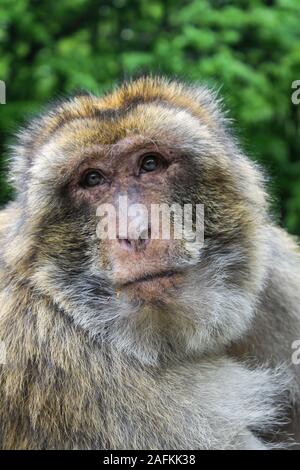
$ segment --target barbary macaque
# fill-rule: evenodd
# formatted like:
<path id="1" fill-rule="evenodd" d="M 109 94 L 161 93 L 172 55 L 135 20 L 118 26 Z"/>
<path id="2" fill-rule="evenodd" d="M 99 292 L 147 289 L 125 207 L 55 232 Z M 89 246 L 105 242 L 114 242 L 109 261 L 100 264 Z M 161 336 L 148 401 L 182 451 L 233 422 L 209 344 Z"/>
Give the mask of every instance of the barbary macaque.
<path id="1" fill-rule="evenodd" d="M 11 155 L 11 181 L 15 190 L 15 198 L 0 214 L 1 253 L 0 258 L 0 341 L 6 346 L 6 364 L 0 365 L 0 448 L 11 449 L 231 449 L 266 448 L 258 434 L 269 432 L 270 425 L 278 433 L 281 402 L 285 395 L 286 379 L 279 366 L 284 362 L 293 378 L 288 382 L 290 400 L 295 404 L 299 397 L 299 371 L 291 362 L 293 340 L 300 338 L 300 258 L 296 243 L 273 223 L 269 213 L 263 175 L 259 168 L 244 155 L 229 130 L 216 97 L 203 86 L 190 86 L 160 78 L 145 77 L 125 84 L 106 96 L 79 95 L 53 106 L 20 133 Z M 100 207 L 116 207 L 120 198 L 126 196 L 129 205 L 140 204 L 149 210 L 152 205 L 204 206 L 204 240 L 153 237 L 153 225 L 140 216 L 131 233 L 120 237 L 120 221 L 116 219 L 116 237 L 99 237 Z M 244 357 L 251 361 L 251 367 L 243 365 Z M 197 225 L 193 210 L 191 226 Z M 268 361 L 269 369 L 260 367 Z"/>

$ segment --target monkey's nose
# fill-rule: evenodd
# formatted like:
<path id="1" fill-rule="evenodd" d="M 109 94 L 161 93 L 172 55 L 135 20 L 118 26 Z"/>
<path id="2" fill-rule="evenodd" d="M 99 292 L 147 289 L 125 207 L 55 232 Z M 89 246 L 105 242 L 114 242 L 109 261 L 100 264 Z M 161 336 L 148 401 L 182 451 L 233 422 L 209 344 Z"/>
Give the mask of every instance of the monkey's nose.
<path id="1" fill-rule="evenodd" d="M 118 237 L 118 241 L 122 249 L 129 251 L 143 251 L 149 243 L 151 234 L 150 228 L 149 227 L 148 231 L 144 232 L 141 233 L 137 239 L 137 237 L 119 238 Z"/>
<path id="2" fill-rule="evenodd" d="M 140 238 L 138 239 L 118 239 L 120 245 L 122 249 L 129 251 L 143 251 L 149 243 L 149 239 L 144 239 Z"/>

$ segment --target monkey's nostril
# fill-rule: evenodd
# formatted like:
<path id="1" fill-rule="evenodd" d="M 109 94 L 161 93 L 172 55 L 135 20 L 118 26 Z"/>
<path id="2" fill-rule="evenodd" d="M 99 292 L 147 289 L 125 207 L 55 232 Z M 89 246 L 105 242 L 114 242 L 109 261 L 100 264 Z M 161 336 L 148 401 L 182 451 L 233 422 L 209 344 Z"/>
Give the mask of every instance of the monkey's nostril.
<path id="1" fill-rule="evenodd" d="M 144 249 L 145 249 L 149 242 L 149 239 L 146 239 L 140 238 L 138 239 L 118 239 L 120 245 L 124 250 L 131 251 L 141 251 Z"/>
<path id="2" fill-rule="evenodd" d="M 137 249 L 145 249 L 149 242 L 149 239 L 147 238 L 139 238 L 138 240 L 134 240 Z"/>
<path id="3" fill-rule="evenodd" d="M 131 249 L 131 241 L 128 239 L 118 239 L 119 243 L 123 249 L 131 250 L 129 249 Z"/>

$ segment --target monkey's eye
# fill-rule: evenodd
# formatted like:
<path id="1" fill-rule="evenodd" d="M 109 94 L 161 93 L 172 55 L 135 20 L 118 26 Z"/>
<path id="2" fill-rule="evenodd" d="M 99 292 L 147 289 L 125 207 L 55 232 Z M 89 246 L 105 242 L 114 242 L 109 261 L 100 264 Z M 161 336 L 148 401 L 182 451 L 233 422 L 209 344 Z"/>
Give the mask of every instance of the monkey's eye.
<path id="1" fill-rule="evenodd" d="M 161 165 L 161 161 L 157 155 L 153 154 L 148 154 L 150 155 L 146 155 L 142 160 L 140 169 L 141 173 L 151 172 L 157 170 Z"/>
<path id="2" fill-rule="evenodd" d="M 81 181 L 81 185 L 86 188 L 89 188 L 97 186 L 103 184 L 104 180 L 104 178 L 100 171 L 96 170 L 92 170 L 85 172 Z"/>

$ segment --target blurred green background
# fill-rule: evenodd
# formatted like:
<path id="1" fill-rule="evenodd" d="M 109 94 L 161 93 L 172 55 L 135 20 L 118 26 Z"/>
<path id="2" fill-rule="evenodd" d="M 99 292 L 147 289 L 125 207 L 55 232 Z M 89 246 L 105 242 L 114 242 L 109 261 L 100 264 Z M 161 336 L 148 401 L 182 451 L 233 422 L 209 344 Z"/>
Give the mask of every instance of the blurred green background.
<path id="1" fill-rule="evenodd" d="M 0 105 L 0 204 L 6 202 L 11 194 L 6 182 L 5 156 L 15 130 L 48 101 L 79 89 L 87 89 L 97 93 L 105 91 L 118 81 L 136 74 L 150 71 L 193 81 L 201 81 L 220 89 L 226 105 L 234 119 L 234 127 L 250 157 L 263 163 L 272 181 L 271 188 L 279 221 L 292 233 L 300 234 L 300 173 L 299 140 L 300 107 L 291 103 L 292 82 L 300 78 L 300 0 L 242 0 L 238 1 L 210 0 L 61 0 L 53 2 L 46 0 L 0 0 L 0 79 L 5 81 L 7 86 L 7 105 Z"/>

